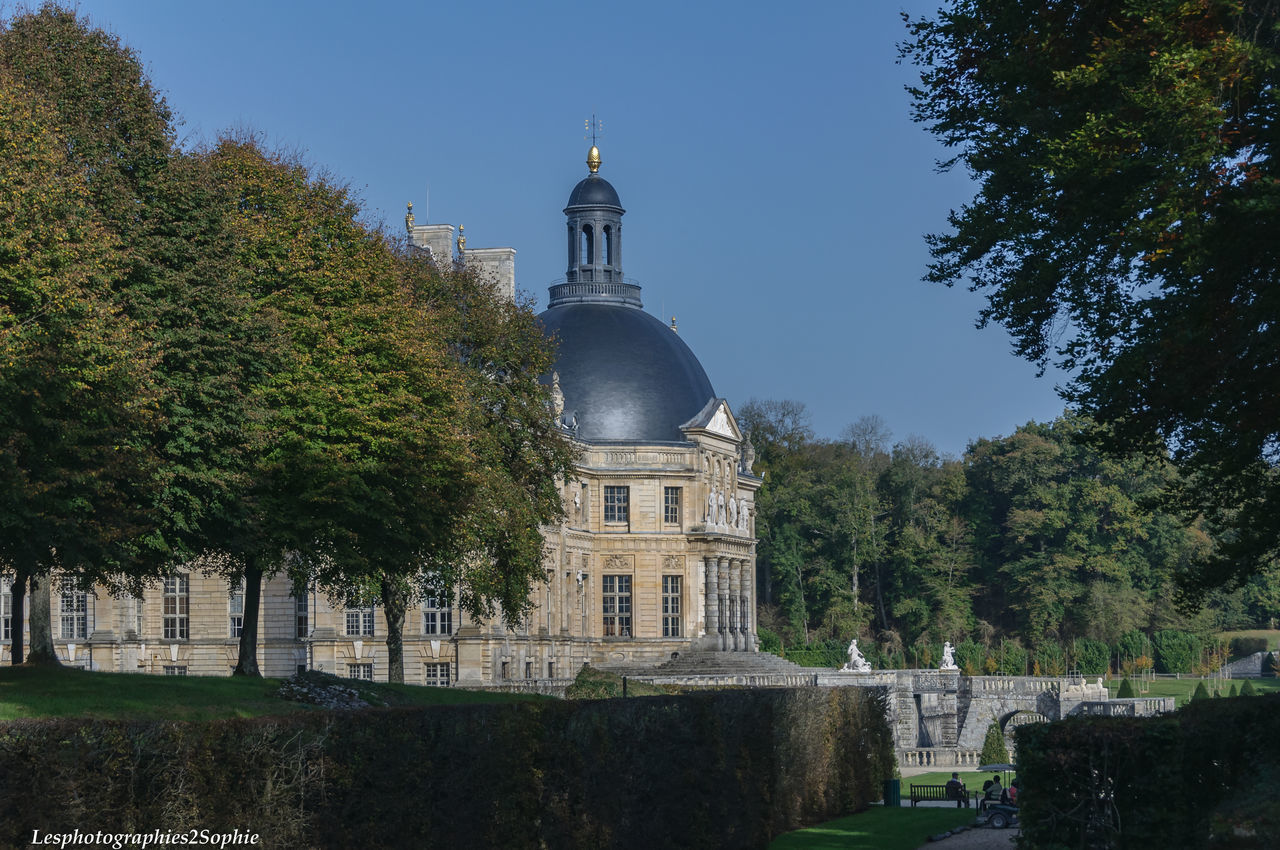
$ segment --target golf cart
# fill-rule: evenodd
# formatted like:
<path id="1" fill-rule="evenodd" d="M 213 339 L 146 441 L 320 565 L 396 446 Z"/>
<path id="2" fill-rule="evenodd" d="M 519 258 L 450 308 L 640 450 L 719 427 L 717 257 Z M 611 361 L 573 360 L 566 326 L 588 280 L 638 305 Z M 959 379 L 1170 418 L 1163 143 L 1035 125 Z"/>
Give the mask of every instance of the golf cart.
<path id="1" fill-rule="evenodd" d="M 1018 822 L 1018 806 L 1008 802 L 982 799 L 979 804 L 979 820 L 985 819 L 986 824 L 991 828 L 1003 829 Z M 1003 777 L 1002 783 L 1004 788 L 1008 788 L 1010 771 L 1016 776 L 1017 765 L 1000 763 L 994 764 L 980 765 L 978 770 L 984 772 L 1002 773 Z"/>

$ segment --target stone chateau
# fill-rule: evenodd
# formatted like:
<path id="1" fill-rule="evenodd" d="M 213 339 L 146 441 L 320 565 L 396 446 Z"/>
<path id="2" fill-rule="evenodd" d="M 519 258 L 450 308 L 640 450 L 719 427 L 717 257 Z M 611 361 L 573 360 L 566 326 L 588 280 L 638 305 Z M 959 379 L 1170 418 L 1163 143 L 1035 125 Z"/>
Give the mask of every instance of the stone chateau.
<path id="1" fill-rule="evenodd" d="M 599 175 L 600 154 L 593 144 L 586 177 L 573 187 L 565 208 L 567 267 L 564 279 L 553 285 L 542 323 L 559 341 L 558 362 L 550 377 L 555 418 L 563 434 L 581 449 L 580 468 L 562 487 L 568 517 L 559 527 L 546 528 L 546 581 L 532 589 L 536 610 L 522 623 L 472 621 L 447 600 L 430 599 L 408 612 L 404 630 L 405 681 L 433 685 L 549 685 L 574 676 L 584 663 L 647 668 L 693 650 L 739 653 L 756 652 L 754 496 L 762 481 L 751 473 L 751 453 L 726 401 L 716 395 L 700 363 L 675 330 L 642 309 L 640 284 L 622 274 L 622 203 L 614 187 Z M 64 663 L 93 669 L 177 675 L 228 675 L 236 663 L 244 594 L 196 570 L 180 570 L 136 600 L 55 587 L 52 614 L 55 645 Z M 265 676 L 287 676 L 305 668 L 375 681 L 387 679 L 386 625 L 379 607 L 343 608 L 317 592 L 296 597 L 286 578 L 264 581 L 258 661 Z M 405 226 L 414 245 L 446 263 L 456 256 L 477 265 L 511 297 L 515 291 L 513 248 L 467 249 L 463 227 L 415 223 L 411 205 Z M 12 629 L 9 588 L 0 586 L 0 663 L 7 663 Z"/>

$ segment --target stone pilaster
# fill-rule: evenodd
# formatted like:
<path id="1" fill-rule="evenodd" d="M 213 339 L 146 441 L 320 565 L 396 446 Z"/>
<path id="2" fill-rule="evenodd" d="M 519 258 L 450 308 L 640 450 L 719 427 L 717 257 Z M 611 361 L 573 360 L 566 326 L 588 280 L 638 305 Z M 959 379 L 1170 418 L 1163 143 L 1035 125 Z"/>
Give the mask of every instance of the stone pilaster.
<path id="1" fill-rule="evenodd" d="M 742 562 L 741 581 L 742 587 L 741 591 L 743 615 L 742 632 L 745 639 L 744 650 L 753 652 L 757 650 L 756 628 L 756 608 L 754 592 L 754 562 L 748 559 Z"/>

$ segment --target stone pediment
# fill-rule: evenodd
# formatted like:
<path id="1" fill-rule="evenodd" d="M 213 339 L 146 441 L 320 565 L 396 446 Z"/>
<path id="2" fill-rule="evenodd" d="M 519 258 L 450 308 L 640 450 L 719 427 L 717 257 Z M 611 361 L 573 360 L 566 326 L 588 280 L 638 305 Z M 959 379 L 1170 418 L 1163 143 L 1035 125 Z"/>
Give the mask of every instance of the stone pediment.
<path id="1" fill-rule="evenodd" d="M 726 438 L 735 442 L 741 442 L 743 438 L 726 400 L 721 398 L 712 398 L 697 415 L 681 426 L 681 430 L 685 432 L 699 430 L 703 430 Z"/>

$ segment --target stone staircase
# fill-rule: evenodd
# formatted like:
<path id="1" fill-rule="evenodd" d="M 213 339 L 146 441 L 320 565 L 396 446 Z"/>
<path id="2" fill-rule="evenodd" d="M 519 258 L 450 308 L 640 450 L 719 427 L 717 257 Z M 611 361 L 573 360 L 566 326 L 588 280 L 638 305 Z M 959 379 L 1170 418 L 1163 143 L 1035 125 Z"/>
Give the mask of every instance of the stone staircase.
<path id="1" fill-rule="evenodd" d="M 725 652 L 691 651 L 655 666 L 621 665 L 600 665 L 602 669 L 632 678 L 664 684 L 709 685 L 800 686 L 813 684 L 812 673 L 797 665 L 771 653 L 755 652 Z"/>

